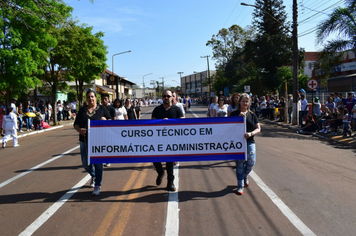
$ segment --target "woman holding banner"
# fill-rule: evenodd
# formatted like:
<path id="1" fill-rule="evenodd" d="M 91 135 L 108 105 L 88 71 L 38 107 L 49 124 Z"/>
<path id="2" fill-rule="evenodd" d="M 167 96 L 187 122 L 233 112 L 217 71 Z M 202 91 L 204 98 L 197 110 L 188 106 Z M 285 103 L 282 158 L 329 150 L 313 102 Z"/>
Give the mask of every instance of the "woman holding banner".
<path id="1" fill-rule="evenodd" d="M 103 164 L 92 164 L 88 165 L 88 151 L 87 147 L 88 137 L 87 132 L 88 124 L 88 120 L 106 120 L 112 119 L 108 111 L 104 106 L 97 104 L 96 94 L 94 90 L 89 89 L 86 93 L 86 101 L 87 105 L 84 105 L 79 111 L 76 117 L 74 124 L 74 128 L 79 134 L 80 148 L 82 164 L 85 170 L 90 174 L 92 178 L 90 184 L 94 189 L 91 195 L 99 195 L 100 191 L 103 173 Z"/>
<path id="2" fill-rule="evenodd" d="M 251 102 L 250 97 L 247 93 L 243 93 L 240 97 L 239 102 L 239 109 L 231 113 L 231 116 L 240 116 L 245 117 L 246 125 L 246 132 L 244 136 L 247 141 L 247 151 L 246 149 L 247 157 L 247 161 L 243 160 L 236 160 L 236 174 L 238 182 L 237 191 L 238 196 L 243 194 L 243 188 L 249 186 L 249 182 L 248 177 L 249 173 L 251 172 L 256 161 L 256 150 L 254 136 L 260 132 L 261 130 L 257 115 L 253 112 L 250 109 Z"/>

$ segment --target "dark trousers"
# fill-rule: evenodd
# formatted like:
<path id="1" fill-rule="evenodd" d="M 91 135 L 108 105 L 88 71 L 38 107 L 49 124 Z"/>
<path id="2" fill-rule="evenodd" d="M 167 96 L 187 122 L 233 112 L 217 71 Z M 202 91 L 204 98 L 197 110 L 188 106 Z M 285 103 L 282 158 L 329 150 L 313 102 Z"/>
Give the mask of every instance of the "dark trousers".
<path id="1" fill-rule="evenodd" d="M 167 176 L 168 184 L 169 182 L 173 183 L 174 179 L 173 169 L 174 167 L 174 163 L 172 162 L 166 162 L 166 166 Z M 162 174 L 164 171 L 163 166 L 162 168 L 162 163 L 160 162 L 156 162 L 154 163 L 153 163 L 158 174 Z"/>

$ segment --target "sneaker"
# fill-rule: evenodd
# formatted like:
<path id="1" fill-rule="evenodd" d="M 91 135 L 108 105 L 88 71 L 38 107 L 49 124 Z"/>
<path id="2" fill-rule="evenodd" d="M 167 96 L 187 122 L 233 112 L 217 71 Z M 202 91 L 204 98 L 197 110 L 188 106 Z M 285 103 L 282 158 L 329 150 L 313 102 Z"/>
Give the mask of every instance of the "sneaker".
<path id="1" fill-rule="evenodd" d="M 238 187 L 237 190 L 237 195 L 242 195 L 243 193 L 243 187 Z"/>
<path id="2" fill-rule="evenodd" d="M 93 191 L 92 194 L 94 196 L 98 196 L 100 193 L 100 188 L 102 187 L 98 186 L 95 186 Z"/>
<path id="3" fill-rule="evenodd" d="M 249 186 L 249 180 L 247 176 L 244 180 L 244 186 L 247 187 Z"/>
<path id="4" fill-rule="evenodd" d="M 159 186 L 162 182 L 162 180 L 164 176 L 164 172 L 163 171 L 160 175 L 159 173 L 156 179 L 156 185 Z"/>
<path id="5" fill-rule="evenodd" d="M 325 132 L 325 129 L 323 129 L 318 132 L 322 133 Z"/>
<path id="6" fill-rule="evenodd" d="M 109 163 L 105 163 L 104 166 L 106 167 L 110 167 L 112 165 Z"/>
<path id="7" fill-rule="evenodd" d="M 3 142 L 2 144 L 2 148 L 5 148 L 6 146 L 6 142 Z"/>
<path id="8" fill-rule="evenodd" d="M 325 129 L 324 133 L 327 134 L 329 131 L 329 129 Z"/>
<path id="9" fill-rule="evenodd" d="M 17 132 L 21 133 L 24 131 L 20 130 Z"/>
<path id="10" fill-rule="evenodd" d="M 167 186 L 167 191 L 176 191 L 176 189 L 175 185 L 171 182 L 172 183 L 168 183 Z"/>
<path id="11" fill-rule="evenodd" d="M 14 147 L 16 147 L 21 146 L 19 144 L 15 144 Z"/>
<path id="12" fill-rule="evenodd" d="M 95 187 L 95 177 L 91 177 L 90 185 L 91 187 Z"/>

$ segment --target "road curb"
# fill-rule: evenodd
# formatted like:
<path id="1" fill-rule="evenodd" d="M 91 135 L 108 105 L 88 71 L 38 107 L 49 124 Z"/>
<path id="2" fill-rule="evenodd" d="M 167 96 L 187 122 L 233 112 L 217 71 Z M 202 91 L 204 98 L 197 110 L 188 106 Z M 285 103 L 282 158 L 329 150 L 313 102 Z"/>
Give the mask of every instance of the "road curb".
<path id="1" fill-rule="evenodd" d="M 353 140 L 354 142 L 352 143 L 346 142 L 350 140 L 339 140 L 332 137 L 338 137 L 336 136 L 327 136 L 321 135 L 317 133 L 307 133 L 315 137 L 317 137 L 321 139 L 328 140 L 332 141 L 337 143 L 350 145 L 353 146 L 356 144 L 355 141 L 355 137 Z M 298 127 L 291 125 L 274 121 L 268 120 L 263 120 L 261 121 L 266 123 L 273 124 L 286 128 L 297 131 L 298 130 L 300 130 L 300 127 Z"/>

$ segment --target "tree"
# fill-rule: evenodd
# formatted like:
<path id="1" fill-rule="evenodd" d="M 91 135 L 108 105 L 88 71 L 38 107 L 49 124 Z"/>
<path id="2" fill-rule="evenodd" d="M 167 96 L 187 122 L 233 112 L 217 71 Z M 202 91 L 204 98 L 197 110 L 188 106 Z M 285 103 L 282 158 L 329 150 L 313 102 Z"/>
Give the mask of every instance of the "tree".
<path id="1" fill-rule="evenodd" d="M 34 0 L 21 1 L 5 0 L 0 0 L 0 9 L 6 9 L 8 13 L 9 13 L 15 16 L 18 22 L 27 28 L 36 29 L 28 20 L 27 16 L 31 16 L 42 20 L 49 23 L 53 26 L 60 25 L 67 21 L 67 17 L 61 14 L 57 11 L 59 6 L 65 6 L 63 0 L 40 0 L 42 1 Z M 90 0 L 91 3 L 94 0 Z"/>
<path id="2" fill-rule="evenodd" d="M 244 47 L 245 42 L 248 40 L 253 31 L 247 28 L 246 31 L 239 26 L 235 24 L 227 29 L 223 28 L 219 30 L 218 34 L 212 36 L 212 39 L 207 42 L 205 46 L 211 46 L 213 51 L 213 57 L 216 61 L 216 67 L 220 67 L 229 62 L 233 57 L 237 50 L 239 50 Z"/>
<path id="3" fill-rule="evenodd" d="M 323 43 L 327 41 L 324 47 L 323 52 L 324 54 L 329 53 L 334 54 L 335 52 L 339 52 L 351 49 L 352 50 L 356 51 L 356 0 L 346 0 L 346 8 L 338 7 L 331 13 L 329 18 L 323 21 L 318 25 L 317 30 L 317 39 L 319 44 Z M 336 33 L 339 37 L 335 39 L 327 40 L 331 34 Z"/>
<path id="4" fill-rule="evenodd" d="M 46 63 L 48 47 L 54 47 L 57 41 L 48 33 L 49 25 L 53 24 L 58 20 L 57 16 L 65 17 L 64 12 L 68 12 L 71 8 L 68 8 L 65 4 L 61 4 L 55 1 L 43 0 L 42 3 L 52 6 L 51 8 L 53 11 L 48 10 L 47 14 L 52 15 L 51 18 L 46 19 L 39 16 L 41 10 L 31 1 L 16 1 L 16 6 L 14 1 L 1 1 L 0 4 L 12 4 L 7 8 L 1 6 L 0 13 L 1 20 L 0 23 L 0 88 L 1 91 L 6 91 L 7 101 L 9 101 L 10 96 L 17 96 L 28 89 L 35 88 L 36 84 L 41 85 L 41 81 L 38 77 L 43 74 L 43 67 Z M 14 11 L 15 8 L 22 8 L 18 11 Z M 32 14 L 27 13 L 32 11 Z"/>
<path id="5" fill-rule="evenodd" d="M 237 25 L 233 25 L 227 29 L 226 28 L 220 29 L 217 35 L 213 35 L 212 39 L 208 41 L 206 45 L 212 47 L 213 53 L 213 57 L 216 61 L 216 73 L 212 81 L 214 81 L 212 88 L 216 91 L 222 91 L 225 87 L 229 87 L 231 89 L 242 79 L 244 78 L 245 74 L 243 62 L 243 56 L 242 52 L 246 41 L 253 38 L 254 32 L 252 28 L 247 27 L 244 29 Z"/>
<path id="6" fill-rule="evenodd" d="M 92 27 L 87 27 L 84 25 L 80 26 L 73 26 L 71 30 L 67 33 L 66 37 L 69 46 L 69 50 L 66 55 L 66 61 L 64 65 L 66 69 L 65 75 L 68 80 L 75 80 L 76 84 L 77 96 L 81 106 L 83 102 L 84 83 L 92 83 L 93 79 L 97 78 L 104 72 L 107 67 L 106 60 L 107 49 L 102 39 L 101 39 L 104 35 L 101 31 L 92 35 Z"/>
<path id="7" fill-rule="evenodd" d="M 292 64 L 292 42 L 289 28 L 289 22 L 286 22 L 287 16 L 285 11 L 285 7 L 282 0 L 256 0 L 256 7 L 253 14 L 253 26 L 257 32 L 255 37 L 256 38 L 247 42 L 244 53 L 245 55 L 245 62 L 254 64 L 258 68 L 259 74 L 258 76 L 261 80 L 261 86 L 269 92 L 276 92 L 281 85 L 282 81 L 277 75 L 278 67 L 290 65 Z"/>

